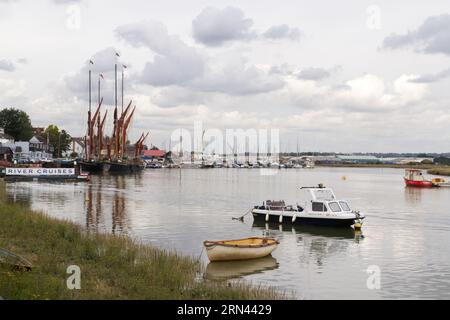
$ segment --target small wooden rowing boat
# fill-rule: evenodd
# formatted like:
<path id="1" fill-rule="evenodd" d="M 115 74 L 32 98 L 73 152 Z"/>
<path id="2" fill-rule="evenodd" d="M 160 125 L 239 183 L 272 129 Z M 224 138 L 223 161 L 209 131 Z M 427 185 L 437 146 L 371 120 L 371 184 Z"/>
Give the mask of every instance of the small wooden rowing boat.
<path id="1" fill-rule="evenodd" d="M 276 239 L 263 237 L 253 237 L 249 238 L 234 240 L 210 241 L 204 241 L 204 245 L 206 249 L 208 257 L 210 261 L 224 261 L 243 260 L 261 258 L 270 255 L 277 247 L 279 243 Z"/>
<path id="2" fill-rule="evenodd" d="M 28 260 L 21 256 L 13 253 L 5 249 L 0 248 L 0 265 L 6 265 L 11 266 L 14 270 L 21 271 L 29 271 L 32 269 L 32 265 Z"/>

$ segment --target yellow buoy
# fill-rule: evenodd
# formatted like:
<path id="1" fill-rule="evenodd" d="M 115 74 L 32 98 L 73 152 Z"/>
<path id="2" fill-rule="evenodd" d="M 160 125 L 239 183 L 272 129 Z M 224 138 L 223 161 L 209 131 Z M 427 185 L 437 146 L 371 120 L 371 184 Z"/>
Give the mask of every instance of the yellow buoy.
<path id="1" fill-rule="evenodd" d="M 354 225 L 354 229 L 356 230 L 360 230 L 362 227 L 362 223 L 358 222 L 357 221 Z"/>
<path id="2" fill-rule="evenodd" d="M 347 178 L 346 176 L 342 176 L 341 178 L 344 182 L 345 180 L 346 182 Z"/>

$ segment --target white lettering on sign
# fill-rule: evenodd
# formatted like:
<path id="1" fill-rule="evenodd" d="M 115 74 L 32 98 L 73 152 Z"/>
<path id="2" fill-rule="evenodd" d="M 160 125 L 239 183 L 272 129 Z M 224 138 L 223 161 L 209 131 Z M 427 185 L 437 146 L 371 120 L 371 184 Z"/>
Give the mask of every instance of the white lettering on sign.
<path id="1" fill-rule="evenodd" d="M 75 169 L 73 168 L 6 168 L 6 175 L 9 176 L 66 176 L 75 175 Z"/>

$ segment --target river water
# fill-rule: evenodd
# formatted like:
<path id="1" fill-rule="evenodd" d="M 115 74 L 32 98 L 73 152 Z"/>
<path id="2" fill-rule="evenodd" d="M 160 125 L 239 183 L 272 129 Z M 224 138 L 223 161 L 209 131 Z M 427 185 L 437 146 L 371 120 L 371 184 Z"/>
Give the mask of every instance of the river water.
<path id="1" fill-rule="evenodd" d="M 147 170 L 140 174 L 128 176 L 93 176 L 90 183 L 48 183 L 28 182 L 6 183 L 8 200 L 27 203 L 32 209 L 41 210 L 54 217 L 70 219 L 93 230 L 131 235 L 140 241 L 198 257 L 202 252 L 202 241 L 208 240 L 230 239 L 269 234 L 278 238 L 281 243 L 271 257 L 253 261 L 209 264 L 205 252 L 201 257 L 207 266 L 204 277 L 210 281 L 223 281 L 227 279 L 243 279 L 256 284 L 271 285 L 303 299 L 360 299 L 425 298 L 450 299 L 450 189 L 419 189 L 405 188 L 402 180 L 403 170 L 393 169 L 339 168 L 318 168 L 314 169 L 283 169 L 266 174 L 257 169 L 167 169 Z M 297 203 L 298 186 L 316 186 L 319 182 L 332 187 L 338 197 L 349 201 L 353 208 L 364 212 L 367 217 L 361 233 L 352 229 L 267 225 L 254 225 L 252 216 L 248 215 L 243 223 L 232 219 L 243 214 L 252 206 L 268 199 L 284 199 L 288 203 Z"/>

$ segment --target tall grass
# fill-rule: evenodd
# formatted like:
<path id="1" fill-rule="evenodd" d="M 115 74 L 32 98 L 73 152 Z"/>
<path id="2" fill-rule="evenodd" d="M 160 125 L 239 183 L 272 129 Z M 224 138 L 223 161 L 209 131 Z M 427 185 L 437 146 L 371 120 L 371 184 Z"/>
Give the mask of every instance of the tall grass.
<path id="1" fill-rule="evenodd" d="M 439 168 L 431 169 L 427 171 L 430 174 L 437 175 L 450 176 L 450 167 L 441 167 Z"/>
<path id="2" fill-rule="evenodd" d="M 140 244 L 126 237 L 105 234 L 91 233 L 79 226 L 69 222 L 53 219 L 41 213 L 34 212 L 25 206 L 7 203 L 0 194 L 0 247 L 21 255 L 32 262 L 34 266 L 31 272 L 21 272 L 13 271 L 5 265 L 0 266 L 0 296 L 6 299 L 278 299 L 287 297 L 271 288 L 251 286 L 245 283 L 212 283 L 203 281 L 198 275 L 204 269 L 194 258 Z M 67 290 L 66 280 L 69 276 L 66 272 L 69 265 L 78 265 L 81 270 L 81 290 Z M 0 183 L 0 193 L 5 192 Z"/>

